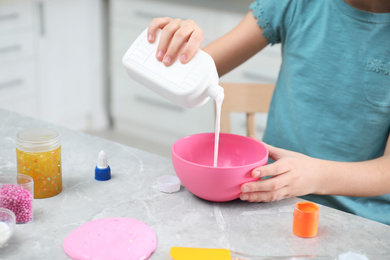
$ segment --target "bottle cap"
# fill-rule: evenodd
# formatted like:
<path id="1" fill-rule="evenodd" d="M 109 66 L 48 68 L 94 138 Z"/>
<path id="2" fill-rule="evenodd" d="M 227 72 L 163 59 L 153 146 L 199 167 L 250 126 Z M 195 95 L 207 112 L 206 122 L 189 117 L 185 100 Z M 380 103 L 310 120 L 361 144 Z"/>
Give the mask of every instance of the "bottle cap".
<path id="1" fill-rule="evenodd" d="M 166 175 L 158 178 L 158 189 L 162 192 L 171 193 L 176 192 L 180 190 L 180 181 L 178 178 L 178 177 L 170 175 Z"/>
<path id="2" fill-rule="evenodd" d="M 108 167 L 104 169 L 99 169 L 96 165 L 95 172 L 95 179 L 99 181 L 106 181 L 110 179 L 111 179 L 111 173 L 109 165 Z"/>
<path id="3" fill-rule="evenodd" d="M 98 161 L 97 165 L 95 169 L 95 179 L 99 181 L 105 181 L 111 179 L 111 172 L 110 167 L 109 167 L 106 153 L 104 151 L 100 151 L 99 155 L 98 156 Z"/>
<path id="4" fill-rule="evenodd" d="M 300 202 L 295 205 L 293 217 L 293 233 L 297 236 L 307 238 L 313 237 L 317 235 L 318 230 L 319 208 L 315 203 L 304 201 L 306 202 Z"/>

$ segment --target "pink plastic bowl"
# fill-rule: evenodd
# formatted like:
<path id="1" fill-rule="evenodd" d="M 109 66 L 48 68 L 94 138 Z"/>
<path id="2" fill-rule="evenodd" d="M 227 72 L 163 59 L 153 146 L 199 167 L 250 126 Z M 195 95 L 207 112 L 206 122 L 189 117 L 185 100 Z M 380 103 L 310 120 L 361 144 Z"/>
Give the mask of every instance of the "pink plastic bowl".
<path id="1" fill-rule="evenodd" d="M 180 139 L 173 144 L 171 152 L 173 165 L 177 175 L 185 187 L 195 195 L 206 200 L 218 202 L 230 201 L 238 198 L 241 192 L 240 188 L 243 183 L 257 180 L 251 176 L 251 171 L 255 168 L 266 164 L 268 160 L 268 151 L 265 145 L 257 140 L 243 136 L 232 134 L 220 133 L 218 167 L 213 167 L 214 155 L 214 133 L 203 133 L 188 136 Z"/>

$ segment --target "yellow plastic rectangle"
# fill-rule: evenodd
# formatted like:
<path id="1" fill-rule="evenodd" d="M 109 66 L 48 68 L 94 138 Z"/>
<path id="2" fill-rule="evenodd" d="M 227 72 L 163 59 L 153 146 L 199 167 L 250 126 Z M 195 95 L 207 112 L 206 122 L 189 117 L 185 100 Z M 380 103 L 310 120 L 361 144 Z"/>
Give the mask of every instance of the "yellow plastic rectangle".
<path id="1" fill-rule="evenodd" d="M 200 260 L 198 259 L 207 260 L 231 260 L 231 257 L 230 250 L 226 249 L 201 248 L 180 247 L 172 247 L 170 251 L 170 256 L 175 260 Z"/>

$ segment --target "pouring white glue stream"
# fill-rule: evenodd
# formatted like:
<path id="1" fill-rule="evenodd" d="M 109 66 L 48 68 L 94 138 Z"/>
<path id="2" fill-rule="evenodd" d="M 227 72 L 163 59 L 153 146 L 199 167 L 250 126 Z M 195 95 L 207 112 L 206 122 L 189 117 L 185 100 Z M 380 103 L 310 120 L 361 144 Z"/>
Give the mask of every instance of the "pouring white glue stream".
<path id="1" fill-rule="evenodd" d="M 216 111 L 215 131 L 214 153 L 214 162 L 213 166 L 216 167 L 217 167 L 218 163 L 218 159 L 219 143 L 220 126 L 221 110 L 222 105 L 224 97 L 224 92 L 220 92 L 215 99 Z"/>
<path id="2" fill-rule="evenodd" d="M 219 78 L 214 61 L 211 56 L 202 50 L 198 50 L 189 63 L 183 64 L 179 61 L 175 61 L 172 65 L 168 67 L 156 59 L 155 55 L 160 37 L 160 30 L 156 36 L 156 41 L 152 44 L 147 41 L 147 28 L 143 33 L 135 40 L 123 57 L 122 62 L 129 76 L 151 90 L 167 99 L 175 104 L 185 108 L 192 108 L 199 107 L 205 104 L 211 97 L 216 103 L 215 141 L 214 148 L 214 167 L 217 167 L 221 108 L 224 97 L 223 89 L 219 84 Z"/>

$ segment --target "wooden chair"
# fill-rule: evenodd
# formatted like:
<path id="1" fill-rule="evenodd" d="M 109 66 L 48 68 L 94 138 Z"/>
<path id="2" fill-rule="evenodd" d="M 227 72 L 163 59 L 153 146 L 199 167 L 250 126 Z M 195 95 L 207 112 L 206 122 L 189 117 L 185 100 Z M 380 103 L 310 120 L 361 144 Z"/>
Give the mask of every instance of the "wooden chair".
<path id="1" fill-rule="evenodd" d="M 255 113 L 268 113 L 269 108 L 275 85 L 276 84 L 264 84 L 242 83 L 219 83 L 224 88 L 225 96 L 222 106 L 221 113 L 221 132 L 230 133 L 231 131 L 230 113 L 235 112 L 241 112 L 246 113 L 247 136 L 256 137 L 256 120 Z"/>

